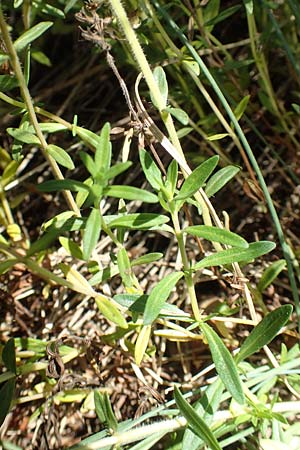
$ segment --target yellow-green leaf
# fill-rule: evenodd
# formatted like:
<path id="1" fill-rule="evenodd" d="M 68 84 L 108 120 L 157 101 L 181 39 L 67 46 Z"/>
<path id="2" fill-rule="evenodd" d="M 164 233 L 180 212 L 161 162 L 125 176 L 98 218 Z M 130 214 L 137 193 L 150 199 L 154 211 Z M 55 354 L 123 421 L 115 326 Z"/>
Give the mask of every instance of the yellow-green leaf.
<path id="1" fill-rule="evenodd" d="M 122 328 L 128 328 L 128 325 L 125 319 L 121 313 L 115 305 L 108 298 L 100 294 L 95 296 L 95 300 L 98 308 L 105 318 L 115 323 Z"/>

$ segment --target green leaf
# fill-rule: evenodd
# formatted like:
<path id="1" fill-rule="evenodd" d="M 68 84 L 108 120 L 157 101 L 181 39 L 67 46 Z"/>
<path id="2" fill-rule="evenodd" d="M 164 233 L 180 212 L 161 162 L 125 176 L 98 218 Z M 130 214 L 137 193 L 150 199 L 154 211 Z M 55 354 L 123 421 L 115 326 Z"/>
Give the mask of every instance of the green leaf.
<path id="1" fill-rule="evenodd" d="M 43 122 L 39 124 L 41 130 L 46 133 L 53 133 L 67 130 L 67 127 L 63 125 L 58 123 L 48 122 Z"/>
<path id="2" fill-rule="evenodd" d="M 196 412 L 203 420 L 208 427 L 212 423 L 214 414 L 218 409 L 222 399 L 222 395 L 224 388 L 224 386 L 219 376 L 214 382 L 207 387 L 203 393 L 202 397 L 193 405 L 193 408 Z M 182 444 L 182 448 L 190 450 L 198 450 L 203 441 L 189 429 L 187 429 L 184 434 Z"/>
<path id="3" fill-rule="evenodd" d="M 96 166 L 96 164 L 92 157 L 87 153 L 83 151 L 81 151 L 80 150 L 79 155 L 84 165 L 90 174 L 93 178 L 97 178 L 96 177 L 98 170 Z"/>
<path id="4" fill-rule="evenodd" d="M 199 262 L 195 264 L 194 269 L 198 270 L 205 267 L 214 266 L 218 266 L 227 264 L 231 264 L 235 262 L 247 261 L 248 262 L 271 251 L 276 247 L 275 243 L 268 241 L 260 241 L 258 242 L 250 243 L 248 249 L 235 249 L 237 248 L 228 249 L 212 254 L 206 257 Z"/>
<path id="5" fill-rule="evenodd" d="M 219 13 L 220 5 L 220 0 L 210 0 L 203 10 L 203 15 L 204 23 L 209 23 L 209 21 L 217 17 Z M 213 25 L 209 26 L 210 25 L 206 25 L 206 28 L 207 32 L 211 32 L 213 29 Z"/>
<path id="6" fill-rule="evenodd" d="M 131 262 L 131 267 L 145 264 L 149 264 L 158 260 L 162 258 L 163 257 L 163 253 L 157 252 L 152 252 L 154 253 L 149 253 L 141 256 Z"/>
<path id="7" fill-rule="evenodd" d="M 106 176 L 111 164 L 111 153 L 110 130 L 110 124 L 106 123 L 103 127 L 100 134 L 99 143 L 96 147 L 95 156 L 95 164 L 97 168 L 99 177 L 103 177 L 107 177 Z"/>
<path id="8" fill-rule="evenodd" d="M 109 429 L 116 431 L 118 426 L 117 421 L 113 412 L 109 398 L 107 393 L 102 394 L 98 390 L 94 390 L 94 400 L 96 412 L 99 419 L 101 423 L 106 423 Z"/>
<path id="9" fill-rule="evenodd" d="M 5 53 L 0 52 L 0 65 L 1 65 L 7 61 L 9 60 L 9 55 L 7 54 L 3 54 Z"/>
<path id="10" fill-rule="evenodd" d="M 128 168 L 132 166 L 132 162 L 130 161 L 125 161 L 127 162 L 123 162 L 117 163 L 111 167 L 109 169 L 106 174 L 106 175 L 107 181 L 116 177 L 127 170 Z"/>
<path id="11" fill-rule="evenodd" d="M 286 261 L 283 259 L 279 259 L 281 260 L 276 261 L 269 266 L 263 273 L 261 278 L 258 284 L 257 285 L 257 289 L 261 292 L 262 292 L 276 279 L 279 274 L 286 266 Z"/>
<path id="12" fill-rule="evenodd" d="M 145 213 L 137 213 L 133 214 L 129 214 L 125 216 L 121 215 L 122 216 L 116 218 L 109 222 L 109 226 L 112 228 L 117 227 L 115 228 L 121 227 L 129 229 L 149 229 L 155 227 L 159 227 L 163 224 L 167 223 L 170 220 L 167 216 L 159 214 Z"/>
<path id="13" fill-rule="evenodd" d="M 38 137 L 30 132 L 19 129 L 11 128 L 7 128 L 7 131 L 9 135 L 21 142 L 28 144 L 40 145 L 40 141 Z"/>
<path id="14" fill-rule="evenodd" d="M 86 225 L 84 230 L 83 243 L 83 257 L 87 262 L 90 258 L 92 253 L 95 248 L 99 238 L 101 230 L 101 218 L 99 209 L 93 208 L 86 222 Z"/>
<path id="15" fill-rule="evenodd" d="M 10 338 L 6 343 L 3 349 L 2 354 L 2 359 L 7 369 L 15 374 L 17 373 L 16 366 L 16 362 L 15 347 L 14 338 Z"/>
<path id="16" fill-rule="evenodd" d="M 53 25 L 53 22 L 41 22 L 31 28 L 23 33 L 14 43 L 14 46 L 17 52 L 19 52 L 22 50 L 29 44 L 39 37 L 48 29 Z"/>
<path id="17" fill-rule="evenodd" d="M 141 201 L 148 203 L 158 203 L 158 197 L 154 194 L 150 192 L 143 189 L 137 188 L 132 186 L 116 185 L 108 186 L 102 191 L 104 195 L 128 200 Z"/>
<path id="18" fill-rule="evenodd" d="M 134 353 L 134 358 L 137 365 L 140 365 L 141 362 L 147 349 L 151 333 L 151 326 L 149 325 L 143 325 L 141 329 L 138 336 L 137 340 L 135 344 Z"/>
<path id="19" fill-rule="evenodd" d="M 42 192 L 49 192 L 66 190 L 75 191 L 79 191 L 90 192 L 90 187 L 83 183 L 76 180 L 70 179 L 65 179 L 63 180 L 50 180 L 43 183 L 37 186 L 37 189 Z"/>
<path id="20" fill-rule="evenodd" d="M 79 208 L 81 208 L 83 204 L 84 204 L 88 197 L 90 192 L 88 190 L 84 191 L 83 190 L 78 192 L 76 196 L 76 203 Z M 93 181 L 92 177 L 88 177 L 83 183 L 87 186 L 91 188 L 93 185 Z"/>
<path id="21" fill-rule="evenodd" d="M 237 5 L 227 8 L 220 13 L 215 17 L 208 21 L 204 24 L 205 27 L 215 25 L 218 23 L 219 23 L 237 12 L 241 7 L 241 5 Z"/>
<path id="22" fill-rule="evenodd" d="M 0 275 L 4 274 L 5 273 L 12 267 L 19 262 L 18 261 L 18 260 L 14 258 L 15 259 L 6 259 L 6 260 L 1 262 L 0 265 Z"/>
<path id="23" fill-rule="evenodd" d="M 70 255 L 74 258 L 79 259 L 79 260 L 84 259 L 83 256 L 82 251 L 78 244 L 73 241 L 72 239 L 64 237 L 60 237 L 59 240 L 59 241 L 68 253 Z"/>
<path id="24" fill-rule="evenodd" d="M 2 386 L 0 390 L 0 396 L 1 400 L 0 405 L 0 426 L 1 426 L 5 419 L 5 418 L 9 411 L 11 403 L 13 399 L 15 388 L 15 378 L 6 381 Z"/>
<path id="25" fill-rule="evenodd" d="M 101 424 L 105 423 L 106 422 L 105 411 L 104 399 L 103 396 L 105 394 L 100 393 L 96 388 L 94 391 L 94 398 L 95 410 L 98 418 Z"/>
<path id="26" fill-rule="evenodd" d="M 41 64 L 45 66 L 50 67 L 52 66 L 52 64 L 50 60 L 46 55 L 46 54 L 41 51 L 39 51 L 33 50 L 32 52 L 31 50 L 31 55 L 34 60 Z"/>
<path id="27" fill-rule="evenodd" d="M 219 133 L 217 134 L 211 135 L 206 137 L 207 140 L 209 141 L 213 141 L 220 140 L 224 138 L 229 136 L 229 134 L 227 133 Z"/>
<path id="28" fill-rule="evenodd" d="M 163 99 L 164 107 L 167 105 L 168 93 L 168 85 L 165 73 L 163 68 L 159 66 L 154 69 L 153 74 L 155 80 L 157 84 L 159 90 Z M 159 105 L 156 104 L 155 100 L 152 96 L 150 91 L 151 100 L 154 105 L 159 109 Z"/>
<path id="29" fill-rule="evenodd" d="M 200 326 L 204 334 L 209 346 L 214 364 L 215 364 L 216 370 L 226 388 L 238 404 L 244 404 L 245 400 L 241 381 L 240 380 L 235 363 L 230 353 L 220 338 L 217 334 L 209 325 L 205 323 L 201 323 Z"/>
<path id="30" fill-rule="evenodd" d="M 179 108 L 167 107 L 165 108 L 164 108 L 163 112 L 165 111 L 167 112 L 177 119 L 181 124 L 186 125 L 187 125 L 189 121 L 189 117 L 187 113 L 183 110 Z"/>
<path id="31" fill-rule="evenodd" d="M 161 172 L 160 170 L 151 157 L 148 152 L 143 149 L 140 149 L 139 154 L 142 167 L 147 180 L 154 189 L 158 191 L 163 187 L 163 182 Z"/>
<path id="32" fill-rule="evenodd" d="M 215 168 L 219 160 L 219 156 L 215 155 L 204 162 L 193 171 L 184 182 L 180 190 L 179 195 L 175 197 L 175 200 L 183 200 L 189 197 L 199 190 L 204 184 L 207 179 L 211 174 Z"/>
<path id="33" fill-rule="evenodd" d="M 128 325 L 125 319 L 121 313 L 113 303 L 107 298 L 101 295 L 99 295 L 95 297 L 95 300 L 98 308 L 103 315 L 105 317 L 122 328 L 128 328 Z"/>
<path id="34" fill-rule="evenodd" d="M 49 249 L 51 245 L 60 234 L 63 231 L 58 228 L 50 228 L 47 232 L 33 243 L 29 246 L 31 247 L 27 250 L 26 256 L 29 257 L 46 249 Z"/>
<path id="35" fill-rule="evenodd" d="M 0 89 L 2 92 L 6 92 L 19 86 L 19 83 L 16 77 L 12 75 L 0 75 Z"/>
<path id="36" fill-rule="evenodd" d="M 107 425 L 109 429 L 113 430 L 113 432 L 116 432 L 118 427 L 117 419 L 116 418 L 111 405 L 108 394 L 106 393 L 104 393 L 104 397 L 105 413 Z"/>
<path id="37" fill-rule="evenodd" d="M 197 226 L 191 226 L 184 229 L 183 231 L 192 235 L 204 238 L 212 242 L 217 242 L 221 243 L 225 245 L 230 245 L 234 247 L 243 248 L 248 248 L 249 246 L 247 241 L 237 234 L 227 230 L 212 226 L 199 225 Z"/>
<path id="38" fill-rule="evenodd" d="M 239 168 L 235 166 L 230 165 L 221 169 L 212 176 L 208 181 L 205 188 L 205 192 L 208 197 L 210 197 L 220 190 L 221 189 L 238 173 L 240 169 Z"/>
<path id="39" fill-rule="evenodd" d="M 184 59 L 182 62 L 183 66 L 186 66 L 188 71 L 190 70 L 193 72 L 198 76 L 200 75 L 200 67 L 198 63 L 193 59 Z"/>
<path id="40" fill-rule="evenodd" d="M 169 165 L 167 171 L 167 182 L 169 185 L 171 190 L 172 196 L 173 197 L 177 184 L 178 176 L 178 165 L 175 159 L 173 159 L 171 163 Z"/>
<path id="41" fill-rule="evenodd" d="M 126 288 L 129 288 L 133 286 L 132 273 L 130 261 L 126 250 L 123 246 L 122 248 L 119 249 L 117 256 L 117 261 L 120 275 L 122 279 L 122 281 Z"/>
<path id="42" fill-rule="evenodd" d="M 57 8 L 52 5 L 46 3 L 46 4 L 43 5 L 42 11 L 44 14 L 52 16 L 57 18 L 61 18 L 61 19 L 65 17 L 65 15 L 63 11 Z"/>
<path id="43" fill-rule="evenodd" d="M 150 325 L 158 316 L 165 302 L 178 281 L 183 276 L 183 272 L 176 272 L 170 274 L 161 280 L 159 282 L 152 290 L 147 300 L 146 306 L 144 314 L 144 325 Z"/>
<path id="44" fill-rule="evenodd" d="M 245 359 L 259 350 L 265 345 L 272 341 L 272 340 L 280 330 L 287 322 L 291 314 L 293 309 L 291 305 L 284 305 L 274 310 L 265 316 L 259 324 L 255 326 L 251 332 L 242 345 L 239 352 L 236 357 L 236 363 L 238 363 Z"/>
<path id="45" fill-rule="evenodd" d="M 71 158 L 67 152 L 63 149 L 60 147 L 53 144 L 49 144 L 51 145 L 48 145 L 46 150 L 53 159 L 59 164 L 71 170 L 75 168 L 74 164 Z"/>
<path id="46" fill-rule="evenodd" d="M 94 133 L 91 131 L 78 126 L 76 126 L 76 132 L 79 137 L 90 146 L 94 148 L 95 149 L 99 146 L 100 142 L 100 136 L 95 133 Z"/>
<path id="47" fill-rule="evenodd" d="M 244 113 L 247 107 L 250 97 L 250 95 L 248 95 L 244 97 L 243 98 L 238 104 L 234 110 L 234 114 L 238 122 Z"/>
<path id="48" fill-rule="evenodd" d="M 211 450 L 222 450 L 217 440 L 207 425 L 201 417 L 195 410 L 184 398 L 177 386 L 174 386 L 174 397 L 177 405 L 180 411 L 186 419 L 189 426 L 195 434 L 201 438 L 208 446 Z"/>

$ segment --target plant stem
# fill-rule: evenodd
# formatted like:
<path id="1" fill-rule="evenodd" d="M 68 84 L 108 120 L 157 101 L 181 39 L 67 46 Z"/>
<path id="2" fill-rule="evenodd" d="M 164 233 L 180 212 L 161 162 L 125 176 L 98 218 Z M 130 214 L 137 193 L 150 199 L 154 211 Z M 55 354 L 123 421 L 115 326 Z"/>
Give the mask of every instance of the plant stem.
<path id="1" fill-rule="evenodd" d="M 185 245 L 182 231 L 181 230 L 177 210 L 171 214 L 174 228 L 182 261 L 185 277 L 185 279 L 188 291 L 195 320 L 199 322 L 202 320 L 198 305 L 192 274 L 185 247 Z"/>
<path id="2" fill-rule="evenodd" d="M 161 113 L 165 107 L 165 104 L 153 75 L 152 71 L 146 58 L 142 48 L 130 23 L 120 0 L 110 0 L 111 7 L 113 10 L 122 28 L 131 50 L 142 72 L 156 105 Z M 183 153 L 180 142 L 178 138 L 174 124 L 170 114 L 163 114 L 162 117 L 170 137 L 171 141 L 182 157 Z"/>
<path id="3" fill-rule="evenodd" d="M 48 162 L 56 179 L 60 180 L 64 178 L 56 161 L 48 154 L 47 149 L 48 145 L 44 137 L 38 122 L 31 97 L 27 86 L 18 56 L 9 33 L 7 25 L 3 15 L 3 11 L 0 5 L 0 26 L 1 34 L 10 58 L 11 64 L 14 70 L 16 78 L 18 79 L 20 91 L 26 107 L 31 122 L 40 141 L 41 148 L 43 155 Z M 80 212 L 70 191 L 64 191 L 64 195 L 67 203 L 70 209 L 80 216 Z"/>

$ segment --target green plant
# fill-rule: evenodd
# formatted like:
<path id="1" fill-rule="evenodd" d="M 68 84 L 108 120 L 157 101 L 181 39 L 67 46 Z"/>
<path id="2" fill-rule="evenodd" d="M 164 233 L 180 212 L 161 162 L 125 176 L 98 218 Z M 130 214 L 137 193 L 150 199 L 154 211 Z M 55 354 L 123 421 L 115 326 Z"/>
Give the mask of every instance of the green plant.
<path id="1" fill-rule="evenodd" d="M 31 391 L 31 398 L 42 401 L 41 407 L 35 411 L 34 416 L 45 414 L 50 403 L 78 400 L 96 411 L 98 419 L 106 428 L 71 448 L 103 448 L 126 445 L 142 440 L 131 449 L 151 448 L 168 433 L 177 433 L 177 443 L 185 448 L 205 448 L 219 449 L 231 443 L 240 442 L 262 427 L 262 434 L 255 442 L 267 446 L 269 437 L 268 431 L 272 426 L 272 439 L 279 435 L 282 443 L 289 443 L 288 426 L 285 413 L 299 413 L 299 401 L 283 401 L 278 392 L 268 398 L 266 394 L 272 378 L 272 386 L 283 384 L 288 392 L 298 395 L 299 379 L 297 372 L 300 358 L 298 344 L 288 350 L 283 345 L 280 363 L 267 346 L 288 322 L 292 311 L 292 305 L 283 305 L 269 312 L 262 302 L 262 292 L 274 281 L 285 265 L 285 261 L 278 261 L 265 271 L 256 289 L 251 288 L 240 267 L 274 250 L 275 244 L 270 241 L 250 242 L 230 230 L 228 215 L 222 222 L 212 204 L 229 181 L 238 176 L 239 168 L 231 163 L 216 171 L 220 157 L 215 155 L 205 159 L 192 171 L 186 159 L 172 118 L 185 126 L 192 121 L 187 113 L 177 105 L 170 107 L 167 75 L 161 66 L 151 69 L 123 7 L 118 0 L 110 0 L 111 15 L 104 17 L 113 29 L 119 21 L 129 48 L 141 71 L 135 86 L 135 102 L 131 101 L 127 88 L 110 53 L 112 30 L 106 35 L 97 22 L 97 5 L 86 5 L 84 14 L 91 26 L 85 33 L 106 53 L 106 57 L 121 86 L 134 120 L 133 129 L 141 134 L 140 142 L 150 134 L 160 144 L 171 159 L 169 165 L 156 162 L 140 144 L 139 161 L 143 176 L 143 188 L 115 181 L 134 167 L 125 149 L 121 160 L 114 157 L 109 122 L 103 125 L 99 134 L 78 125 L 76 117 L 71 123 L 34 104 L 28 89 L 30 75 L 27 62 L 22 70 L 20 59 L 26 53 L 26 61 L 30 61 L 29 46 L 52 26 L 51 22 L 27 23 L 24 32 L 13 43 L 2 11 L 0 11 L 0 27 L 6 50 L 1 61 L 9 59 L 14 73 L 2 81 L 2 86 L 9 81 L 9 90 L 19 86 L 22 102 L 1 92 L 0 98 L 17 109 L 19 127 L 7 127 L 7 133 L 14 141 L 12 157 L 3 150 L 5 162 L 1 182 L 1 199 L 2 221 L 6 231 L 1 234 L 0 251 L 4 258 L 1 262 L 0 271 L 4 276 L 15 266 L 20 264 L 51 286 L 58 285 L 71 295 L 80 295 L 93 300 L 101 316 L 111 325 L 110 332 L 103 333 L 102 341 L 116 349 L 122 343 L 143 383 L 149 388 L 138 367 L 155 357 L 159 350 L 155 344 L 159 340 L 198 343 L 208 346 L 215 377 L 184 395 L 175 382 L 173 400 L 134 419 L 119 422 L 109 401 L 107 389 L 100 390 L 95 386 L 76 390 L 63 385 L 65 364 L 89 352 L 89 346 L 83 340 L 75 347 L 63 345 L 65 341 L 56 339 L 53 345 L 37 339 L 7 341 L 2 352 L 2 360 L 8 370 L 1 375 L 3 402 L 0 412 L 3 421 L 11 403 L 16 405 L 29 399 L 13 399 L 13 387 L 17 378 L 30 373 L 39 373 L 42 379 L 38 393 Z M 298 313 L 297 292 L 290 254 L 275 210 L 260 169 L 238 122 L 247 108 L 249 96 L 243 97 L 232 111 L 219 87 L 194 48 L 167 13 L 155 0 L 152 7 L 147 1 L 142 5 L 159 28 L 161 17 L 165 18 L 186 47 L 180 52 L 165 32 L 161 33 L 199 90 L 206 95 L 215 115 L 225 128 L 226 133 L 208 133 L 211 144 L 229 136 L 241 152 L 245 149 L 266 197 L 288 266 L 295 304 Z M 55 178 L 43 182 L 37 187 L 38 193 L 63 192 L 67 207 L 43 223 L 41 236 L 31 241 L 22 236 L 21 227 L 17 224 L 5 190 L 17 172 L 18 166 L 29 146 L 37 146 Z M 234 317 L 236 309 L 225 305 L 225 312 L 202 310 L 197 297 L 195 280 L 204 278 L 204 271 L 213 268 L 228 273 L 239 282 L 251 319 Z M 179 257 L 175 267 L 170 265 L 166 274 L 149 288 L 136 274 L 136 268 L 163 261 L 163 252 L 149 251 L 137 258 L 130 256 L 129 243 L 132 233 L 164 233 L 177 249 Z M 204 26 L 205 38 L 212 38 L 213 26 L 234 14 L 240 7 L 219 12 L 219 3 L 211 0 L 202 17 L 199 10 L 198 21 Z M 227 322 L 254 326 L 247 338 L 242 340 L 236 355 L 229 351 L 223 340 L 230 344 L 230 336 L 226 329 Z M 139 85 L 143 75 L 151 99 L 166 130 L 166 135 L 159 129 L 146 110 L 140 97 Z M 199 78 L 199 67 L 215 90 L 230 119 L 230 124 Z M 48 257 L 58 244 L 65 253 L 64 259 L 55 266 L 45 267 Z M 67 132 L 79 148 L 78 153 L 64 148 L 52 137 L 67 136 Z M 265 90 L 274 96 L 265 67 L 265 61 L 253 56 L 263 76 Z M 104 263 L 100 261 L 97 247 L 103 238 L 109 240 L 109 259 Z M 267 357 L 262 369 L 246 359 L 263 350 Z M 118 292 L 110 295 L 103 292 L 103 285 L 118 279 Z M 182 289 L 185 294 L 184 307 L 173 304 L 175 289 Z M 254 27 L 251 6 L 253 2 L 245 2 L 249 26 Z M 50 5 L 38 1 L 36 13 L 49 12 Z M 164 421 L 139 427 L 142 422 L 161 416 L 166 417 Z M 251 293 L 262 309 L 264 317 L 259 321 Z M 189 209 L 193 209 L 198 224 L 187 223 Z M 36 17 L 32 12 L 28 15 L 28 2 L 21 3 L 25 17 Z M 279 124 L 285 131 L 289 120 L 284 118 Z M 197 239 L 203 243 L 204 252 L 195 245 Z M 188 253 L 188 242 L 193 242 L 193 254 Z M 75 2 L 65 4 L 65 11 L 71 10 Z M 188 403 L 186 399 L 198 395 L 199 400 Z M 131 211 L 132 202 L 139 205 L 137 210 Z M 77 177 L 77 167 L 81 167 L 81 177 Z M 172 448 L 172 442 L 166 442 L 165 448 Z M 278 117 L 279 111 L 274 106 L 273 113 Z M 253 44 L 255 37 L 252 33 L 250 39 Z M 179 73 L 178 79 L 185 84 Z"/>

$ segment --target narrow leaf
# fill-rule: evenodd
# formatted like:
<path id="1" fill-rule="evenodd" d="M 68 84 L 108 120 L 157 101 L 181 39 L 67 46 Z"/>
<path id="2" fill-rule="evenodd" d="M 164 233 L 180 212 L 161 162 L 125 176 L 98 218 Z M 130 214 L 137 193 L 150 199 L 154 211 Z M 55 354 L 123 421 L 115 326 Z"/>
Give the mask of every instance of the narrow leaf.
<path id="1" fill-rule="evenodd" d="M 186 419 L 189 426 L 195 434 L 199 436 L 212 450 L 222 450 L 218 442 L 212 432 L 204 421 L 201 417 L 195 410 L 184 398 L 179 389 L 175 385 L 174 390 L 174 397 L 177 405 L 180 411 Z"/>
<path id="2" fill-rule="evenodd" d="M 291 314 L 293 309 L 291 305 L 284 305 L 274 310 L 265 316 L 259 324 L 255 326 L 251 332 L 242 345 L 239 352 L 236 357 L 236 363 L 240 362 L 261 349 L 265 345 L 272 341 L 272 340 L 280 330 L 287 322 Z"/>
<path id="3" fill-rule="evenodd" d="M 61 263 L 59 266 L 63 272 L 66 277 L 66 279 L 70 284 L 71 285 L 73 290 L 77 292 L 81 293 L 90 297 L 93 297 L 95 294 L 95 292 L 83 275 L 82 275 L 74 268 Z"/>
<path id="4" fill-rule="evenodd" d="M 3 349 L 2 354 L 2 358 L 3 362 L 8 370 L 13 373 L 16 374 L 16 364 L 15 345 L 14 338 L 10 338 L 6 343 Z"/>
<path id="5" fill-rule="evenodd" d="M 276 279 L 279 274 L 286 266 L 286 261 L 283 259 L 276 261 L 269 266 L 263 273 L 261 278 L 258 284 L 257 285 L 257 289 L 261 292 L 262 292 Z"/>
<path id="6" fill-rule="evenodd" d="M 205 27 L 215 25 L 220 22 L 225 20 L 227 18 L 236 13 L 241 7 L 241 5 L 237 5 L 227 8 L 219 13 L 217 16 L 207 22 L 204 23 Z"/>
<path id="7" fill-rule="evenodd" d="M 243 98 L 238 104 L 234 110 L 234 114 L 238 122 L 244 113 L 247 107 L 250 97 L 250 95 L 248 95 L 244 97 Z"/>
<path id="8" fill-rule="evenodd" d="M 64 237 L 60 237 L 59 240 L 59 241 L 68 253 L 70 255 L 74 258 L 79 259 L 84 259 L 83 256 L 82 251 L 78 244 L 73 241 L 72 239 Z"/>
<path id="9" fill-rule="evenodd" d="M 167 112 L 177 119 L 181 124 L 186 125 L 187 125 L 189 121 L 189 117 L 187 113 L 183 110 L 179 108 L 167 107 L 162 110 Z"/>
<path id="10" fill-rule="evenodd" d="M 90 174 L 91 175 L 95 178 L 97 173 L 97 168 L 95 162 L 91 156 L 87 153 L 83 151 L 81 151 L 80 150 L 79 155 L 83 163 Z"/>
<path id="11" fill-rule="evenodd" d="M 154 253 L 149 253 L 139 257 L 131 262 L 131 267 L 144 264 L 148 264 L 156 261 L 160 259 L 164 256 L 163 253 L 157 252 L 152 252 Z"/>
<path id="12" fill-rule="evenodd" d="M 125 171 L 131 166 L 132 166 L 132 162 L 131 161 L 127 161 L 125 162 L 121 162 L 114 165 L 108 170 L 106 176 L 107 180 L 113 179 L 114 178 L 119 175 Z"/>
<path id="13" fill-rule="evenodd" d="M 15 378 L 7 380 L 1 387 L 0 392 L 1 403 L 0 401 L 0 426 L 1 426 L 5 419 L 5 418 L 9 411 L 11 403 L 13 399 L 15 388 Z"/>
<path id="14" fill-rule="evenodd" d="M 22 50 L 29 44 L 39 37 L 48 29 L 53 25 L 53 22 L 41 22 L 31 28 L 25 32 L 14 42 L 14 46 L 17 52 L 19 52 Z"/>
<path id="15" fill-rule="evenodd" d="M 117 420 L 113 411 L 108 394 L 106 393 L 104 393 L 104 402 L 106 415 L 106 419 L 108 428 L 113 430 L 115 432 L 117 431 L 118 425 Z"/>
<path id="16" fill-rule="evenodd" d="M 227 133 L 218 133 L 220 134 L 216 134 L 208 136 L 205 138 L 209 141 L 214 141 L 224 139 L 224 138 L 229 136 L 229 134 Z"/>
<path id="17" fill-rule="evenodd" d="M 167 170 L 167 181 L 169 184 L 171 190 L 172 196 L 173 197 L 177 184 L 178 176 L 178 165 L 176 161 L 176 160 L 173 159 L 169 166 Z"/>
<path id="18" fill-rule="evenodd" d="M 193 171 L 184 182 L 180 190 L 179 195 L 175 197 L 175 200 L 181 200 L 185 199 L 189 197 L 199 190 L 204 184 L 207 179 L 211 174 L 215 168 L 218 163 L 219 157 L 215 155 L 204 162 Z"/>
<path id="19" fill-rule="evenodd" d="M 197 413 L 203 419 L 208 427 L 213 420 L 213 416 L 218 409 L 222 399 L 222 395 L 224 388 L 224 386 L 219 376 L 214 382 L 207 387 L 203 393 L 202 397 L 192 406 Z M 196 435 L 189 429 L 187 429 L 184 434 L 182 444 L 182 448 L 190 450 L 198 450 L 203 440 Z"/>
<path id="20" fill-rule="evenodd" d="M 217 172 L 209 179 L 205 188 L 205 192 L 208 197 L 210 197 L 220 190 L 221 189 L 238 173 L 240 169 L 238 167 L 230 165 L 221 169 Z"/>
<path id="21" fill-rule="evenodd" d="M 83 257 L 87 262 L 90 258 L 92 253 L 95 248 L 99 238 L 101 230 L 101 218 L 99 209 L 93 208 L 86 222 L 83 239 Z"/>
<path id="22" fill-rule="evenodd" d="M 141 201 L 148 203 L 158 203 L 158 197 L 154 194 L 150 192 L 143 189 L 138 188 L 131 186 L 115 185 L 106 187 L 103 191 L 104 195 L 128 200 Z"/>
<path id="23" fill-rule="evenodd" d="M 10 90 L 15 88 L 15 87 L 19 86 L 19 84 L 18 80 L 15 76 L 11 75 L 0 75 L 0 89 L 2 92 L 6 92 Z"/>
<path id="24" fill-rule="evenodd" d="M 121 313 L 115 305 L 107 298 L 100 294 L 94 297 L 98 308 L 105 318 L 116 324 L 122 328 L 128 328 L 128 325 L 125 319 Z"/>
<path id="25" fill-rule="evenodd" d="M 106 176 L 108 170 L 109 170 L 111 163 L 111 153 L 110 130 L 110 124 L 106 123 L 103 127 L 100 134 L 99 143 L 96 147 L 95 156 L 95 163 L 98 170 L 98 174 L 102 176 Z"/>
<path id="26" fill-rule="evenodd" d="M 147 300 L 144 315 L 144 325 L 150 325 L 158 316 L 165 302 L 178 281 L 183 275 L 182 271 L 170 274 L 161 280 L 159 282 L 152 290 Z"/>
<path id="27" fill-rule="evenodd" d="M 117 256 L 117 261 L 120 275 L 122 279 L 122 281 L 126 288 L 128 288 L 132 287 L 133 283 L 133 276 L 129 258 L 126 249 L 123 247 L 119 249 Z"/>
<path id="28" fill-rule="evenodd" d="M 185 232 L 208 240 L 212 242 L 218 242 L 223 244 L 241 248 L 248 248 L 249 246 L 247 241 L 237 234 L 227 230 L 212 226 L 200 225 L 196 226 L 192 226 L 188 227 L 183 230 Z"/>
<path id="29" fill-rule="evenodd" d="M 154 69 L 153 74 L 154 78 L 156 82 L 160 92 L 163 99 L 164 105 L 165 106 L 167 105 L 168 93 L 168 85 L 165 73 L 163 68 L 159 66 Z M 152 103 L 159 109 L 157 103 L 156 105 L 155 100 L 152 96 L 150 91 L 151 99 Z"/>
<path id="30" fill-rule="evenodd" d="M 46 249 L 49 249 L 51 245 L 61 233 L 63 231 L 58 228 L 50 228 L 49 230 L 38 239 L 30 245 L 30 247 L 27 251 L 26 256 L 29 257 L 42 251 Z"/>
<path id="31" fill-rule="evenodd" d="M 94 133 L 91 131 L 78 126 L 76 126 L 76 132 L 79 137 L 86 143 L 91 147 L 92 147 L 95 149 L 97 148 L 100 142 L 100 136 L 95 133 Z"/>
<path id="32" fill-rule="evenodd" d="M 238 404 L 244 404 L 245 400 L 241 381 L 240 380 L 235 363 L 230 353 L 220 338 L 217 334 L 209 325 L 205 323 L 201 323 L 200 326 L 203 332 L 208 343 L 217 372 L 226 388 Z"/>
<path id="33" fill-rule="evenodd" d="M 12 136 L 15 139 L 26 144 L 29 144 L 40 145 L 40 141 L 38 137 L 30 132 L 19 129 L 11 128 L 7 128 L 7 130 L 8 134 Z"/>
<path id="34" fill-rule="evenodd" d="M 46 133 L 54 133 L 67 130 L 67 127 L 64 125 L 58 123 L 48 122 L 43 122 L 39 124 L 39 125 L 42 131 Z"/>
<path id="35" fill-rule="evenodd" d="M 163 185 L 163 183 L 160 169 L 157 166 L 151 157 L 148 152 L 141 148 L 139 152 L 140 160 L 146 178 L 152 187 L 156 190 L 160 190 Z"/>
<path id="36" fill-rule="evenodd" d="M 117 227 L 115 228 L 121 227 L 131 229 L 149 229 L 155 227 L 159 227 L 169 221 L 169 218 L 166 216 L 161 214 L 141 213 L 137 213 L 133 214 L 129 214 L 125 216 L 121 216 L 116 218 L 109 222 L 109 226 L 112 228 Z"/>
<path id="37" fill-rule="evenodd" d="M 96 389 L 94 391 L 94 398 L 95 410 L 100 423 L 105 423 L 106 421 L 105 412 L 105 408 L 103 394 L 101 393 Z"/>
<path id="38" fill-rule="evenodd" d="M 250 243 L 248 248 L 244 249 L 236 249 L 238 248 L 227 249 L 223 251 L 217 252 L 206 257 L 199 262 L 195 264 L 194 269 L 198 270 L 205 267 L 214 266 L 218 266 L 227 264 L 231 264 L 235 262 L 247 261 L 248 262 L 271 251 L 276 247 L 275 243 L 268 241 L 258 241 L 260 242 Z"/>
<path id="39" fill-rule="evenodd" d="M 64 167 L 69 168 L 67 169 L 73 170 L 75 167 L 73 162 L 69 154 L 63 149 L 53 144 L 49 144 L 51 145 L 48 145 L 46 150 L 55 161 Z"/>
<path id="40" fill-rule="evenodd" d="M 37 189 L 42 192 L 49 192 L 66 190 L 75 191 L 83 191 L 89 193 L 90 191 L 90 187 L 83 183 L 79 181 L 71 179 L 66 179 L 62 180 L 50 180 L 43 183 L 37 186 Z"/>
<path id="41" fill-rule="evenodd" d="M 139 333 L 137 340 L 135 344 L 134 356 L 136 364 L 140 365 L 145 353 L 149 342 L 151 331 L 151 327 L 152 326 L 148 325 L 147 326 L 143 326 L 140 332 Z"/>

